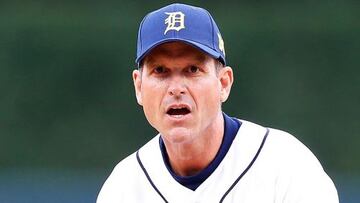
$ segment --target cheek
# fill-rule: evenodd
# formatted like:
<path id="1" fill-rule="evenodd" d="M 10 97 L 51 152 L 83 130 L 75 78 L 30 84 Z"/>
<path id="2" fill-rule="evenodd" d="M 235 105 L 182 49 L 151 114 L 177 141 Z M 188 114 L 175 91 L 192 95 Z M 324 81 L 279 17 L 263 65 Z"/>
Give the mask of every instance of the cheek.
<path id="1" fill-rule="evenodd" d="M 221 104 L 220 91 L 220 85 L 218 81 L 219 80 L 214 79 L 213 80 L 207 81 L 200 83 L 196 86 L 197 88 L 195 89 L 196 93 L 195 94 L 197 98 L 196 101 L 197 105 L 199 105 L 199 108 L 203 108 L 207 111 L 212 112 L 217 111 Z"/>
<path id="2" fill-rule="evenodd" d="M 142 84 L 142 93 L 141 95 L 143 104 L 143 108 L 145 115 L 149 121 L 152 125 L 156 120 L 156 116 L 158 111 L 160 111 L 161 102 L 162 98 L 162 89 L 159 83 L 150 82 L 146 82 Z"/>

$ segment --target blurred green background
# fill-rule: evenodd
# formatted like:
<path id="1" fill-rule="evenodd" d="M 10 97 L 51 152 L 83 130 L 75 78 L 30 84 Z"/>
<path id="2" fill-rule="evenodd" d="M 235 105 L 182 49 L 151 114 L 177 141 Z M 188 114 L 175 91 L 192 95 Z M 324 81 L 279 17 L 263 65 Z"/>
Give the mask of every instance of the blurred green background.
<path id="1" fill-rule="evenodd" d="M 145 143 L 156 133 L 148 124 L 135 99 L 131 76 L 134 65 L 138 24 L 146 13 L 170 3 L 169 1 L 92 0 L 34 1 L 15 0 L 0 3 L 0 202 L 8 203 L 23 202 L 94 202 L 98 191 L 116 163 Z M 313 151 L 337 186 L 341 202 L 359 202 L 360 176 L 360 118 L 360 22 L 360 1 L 321 0 L 315 1 L 246 0 L 242 1 L 201 1 L 181 1 L 203 7 L 210 11 L 217 22 L 224 38 L 228 64 L 234 68 L 235 81 L 230 98 L 224 105 L 224 111 L 229 115 L 287 131 L 293 134 Z"/>

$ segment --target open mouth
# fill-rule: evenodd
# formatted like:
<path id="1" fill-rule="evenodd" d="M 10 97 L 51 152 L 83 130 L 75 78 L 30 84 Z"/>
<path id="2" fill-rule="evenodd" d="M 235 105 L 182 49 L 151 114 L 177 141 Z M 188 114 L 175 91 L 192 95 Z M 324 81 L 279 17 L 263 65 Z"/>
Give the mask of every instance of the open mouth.
<path id="1" fill-rule="evenodd" d="M 180 116 L 185 115 L 190 113 L 190 110 L 188 108 L 184 107 L 180 108 L 170 108 L 167 112 L 168 115 L 173 116 Z"/>

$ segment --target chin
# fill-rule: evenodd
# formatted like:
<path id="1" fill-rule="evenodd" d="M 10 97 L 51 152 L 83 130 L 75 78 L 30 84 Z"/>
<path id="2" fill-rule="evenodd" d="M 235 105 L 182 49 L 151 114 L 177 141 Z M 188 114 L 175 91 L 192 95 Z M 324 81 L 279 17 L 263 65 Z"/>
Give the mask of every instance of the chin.
<path id="1" fill-rule="evenodd" d="M 178 143 L 178 144 L 190 141 L 191 139 L 191 135 L 190 131 L 192 130 L 185 128 L 175 128 L 170 130 L 165 134 L 163 134 L 165 140 L 166 139 L 168 142 L 173 143 Z"/>

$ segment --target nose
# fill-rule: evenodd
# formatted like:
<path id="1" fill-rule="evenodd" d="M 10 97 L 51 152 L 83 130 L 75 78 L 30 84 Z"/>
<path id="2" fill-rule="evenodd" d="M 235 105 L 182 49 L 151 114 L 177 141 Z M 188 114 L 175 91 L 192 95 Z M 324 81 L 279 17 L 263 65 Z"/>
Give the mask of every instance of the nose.
<path id="1" fill-rule="evenodd" d="M 175 76 L 169 84 L 168 92 L 170 96 L 173 96 L 178 97 L 186 94 L 186 85 L 184 79 L 180 76 Z"/>

